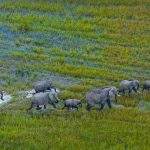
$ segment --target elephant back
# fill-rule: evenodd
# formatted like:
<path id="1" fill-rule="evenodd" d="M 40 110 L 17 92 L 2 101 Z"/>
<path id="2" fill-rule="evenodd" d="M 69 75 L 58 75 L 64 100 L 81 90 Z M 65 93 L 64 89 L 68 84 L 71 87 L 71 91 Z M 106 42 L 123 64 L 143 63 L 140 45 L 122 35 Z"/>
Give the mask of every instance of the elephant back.
<path id="1" fill-rule="evenodd" d="M 146 80 L 144 83 L 144 85 L 150 86 L 150 80 Z"/>

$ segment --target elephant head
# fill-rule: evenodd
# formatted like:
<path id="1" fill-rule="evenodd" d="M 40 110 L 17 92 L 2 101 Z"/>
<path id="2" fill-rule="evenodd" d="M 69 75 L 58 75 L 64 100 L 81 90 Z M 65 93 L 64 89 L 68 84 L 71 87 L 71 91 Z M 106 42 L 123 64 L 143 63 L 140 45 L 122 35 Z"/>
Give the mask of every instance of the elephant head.
<path id="1" fill-rule="evenodd" d="M 133 90 L 136 92 L 140 92 L 138 90 L 140 86 L 140 84 L 138 80 L 134 80 L 132 81 L 131 82 L 132 87 L 133 85 Z"/>
<path id="2" fill-rule="evenodd" d="M 109 97 L 115 97 L 116 103 L 117 101 L 117 97 L 121 96 L 119 94 L 119 93 L 118 89 L 115 87 L 110 87 L 109 93 Z"/>
<path id="3" fill-rule="evenodd" d="M 56 93 L 56 88 L 52 82 L 50 81 L 46 81 L 45 86 L 46 89 L 49 90 L 54 89 Z"/>

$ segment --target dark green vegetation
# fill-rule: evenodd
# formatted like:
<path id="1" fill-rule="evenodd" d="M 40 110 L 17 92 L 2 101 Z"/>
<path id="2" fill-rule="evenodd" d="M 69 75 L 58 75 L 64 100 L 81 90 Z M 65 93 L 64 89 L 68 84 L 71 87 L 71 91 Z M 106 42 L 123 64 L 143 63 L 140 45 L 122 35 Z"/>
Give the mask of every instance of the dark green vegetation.
<path id="1" fill-rule="evenodd" d="M 13 99 L 8 105 L 1 108 L 0 117 L 0 149 L 13 149 L 17 150 L 26 149 L 90 149 L 136 149 L 149 149 L 150 145 L 150 121 L 149 112 L 136 110 L 140 101 L 150 102 L 150 95 L 147 91 L 141 94 L 134 94 L 130 97 L 121 97 L 118 103 L 127 106 L 123 109 L 112 108 L 112 110 L 106 109 L 101 112 L 94 110 L 87 112 L 83 109 L 78 112 L 70 112 L 60 110 L 61 106 L 56 111 L 36 111 L 26 112 L 26 108 L 30 105 L 30 101 L 23 96 L 17 94 L 18 91 L 30 89 L 33 82 L 44 79 L 49 79 L 53 80 L 58 88 L 62 91 L 59 96 L 63 100 L 67 98 L 78 98 L 85 102 L 84 95 L 90 89 L 110 85 L 118 86 L 119 80 L 136 78 L 142 82 L 150 77 L 150 1 L 148 0 L 53 0 L 35 1 L 11 0 L 0 0 L 0 88 L 13 94 Z"/>

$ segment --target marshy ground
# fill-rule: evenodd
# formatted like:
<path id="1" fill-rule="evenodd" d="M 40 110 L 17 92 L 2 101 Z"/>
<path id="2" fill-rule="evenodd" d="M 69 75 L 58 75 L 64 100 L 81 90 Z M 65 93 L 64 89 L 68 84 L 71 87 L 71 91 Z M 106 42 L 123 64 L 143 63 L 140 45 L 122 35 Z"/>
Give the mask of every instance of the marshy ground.
<path id="1" fill-rule="evenodd" d="M 121 80 L 134 78 L 140 80 L 142 85 L 145 80 L 150 79 L 150 0 L 92 0 L 58 0 L 44 1 L 36 0 L 32 1 L 14 0 L 0 0 L 0 88 L 12 97 L 11 101 L 7 104 L 0 108 L 0 149 L 18 150 L 25 149 L 76 149 L 112 149 L 117 150 L 124 149 L 147 150 L 150 146 L 150 93 L 146 91 L 142 93 L 134 93 L 130 96 L 120 97 L 117 104 L 124 107 L 120 109 L 114 106 L 112 109 L 105 109 L 100 112 L 94 109 L 89 112 L 85 111 L 85 105 L 77 112 L 75 111 L 61 110 L 61 104 L 54 110 L 50 109 L 38 111 L 26 111 L 30 104 L 30 100 L 23 94 L 17 93 L 20 91 L 26 91 L 32 88 L 32 83 L 39 80 L 52 80 L 60 91 L 59 97 L 62 101 L 68 98 L 77 98 L 85 102 L 85 93 L 89 90 L 93 88 L 112 85 L 117 87 Z"/>

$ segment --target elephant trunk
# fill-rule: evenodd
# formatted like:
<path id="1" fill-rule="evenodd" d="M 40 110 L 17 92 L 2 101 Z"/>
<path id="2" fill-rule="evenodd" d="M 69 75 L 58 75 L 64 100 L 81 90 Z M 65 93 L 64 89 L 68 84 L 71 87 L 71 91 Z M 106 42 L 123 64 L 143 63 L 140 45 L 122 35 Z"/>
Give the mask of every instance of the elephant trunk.
<path id="1" fill-rule="evenodd" d="M 57 94 L 57 89 L 55 87 L 54 89 Z"/>
<path id="2" fill-rule="evenodd" d="M 1 100 L 4 101 L 3 94 L 2 92 L 1 95 Z"/>
<path id="3" fill-rule="evenodd" d="M 138 90 L 140 86 L 138 82 L 137 86 L 137 90 Z"/>

